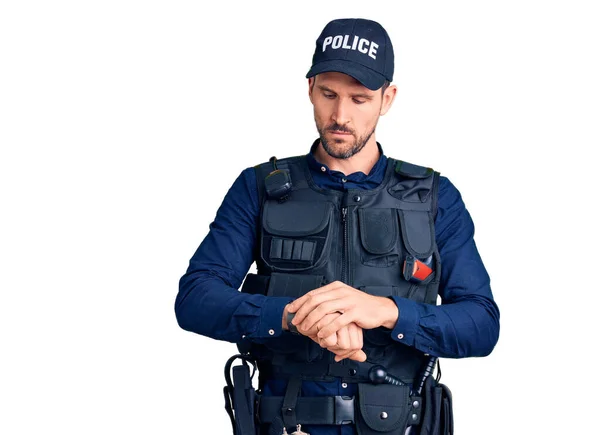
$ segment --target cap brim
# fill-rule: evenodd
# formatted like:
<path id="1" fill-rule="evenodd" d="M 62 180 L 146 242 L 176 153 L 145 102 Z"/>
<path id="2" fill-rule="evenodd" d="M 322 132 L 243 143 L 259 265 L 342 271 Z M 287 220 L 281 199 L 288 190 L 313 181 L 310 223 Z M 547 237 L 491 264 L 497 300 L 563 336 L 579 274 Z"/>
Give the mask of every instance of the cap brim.
<path id="1" fill-rule="evenodd" d="M 339 72 L 349 75 L 357 80 L 366 87 L 371 90 L 376 90 L 382 87 L 386 79 L 384 76 L 370 69 L 355 62 L 339 59 L 338 59 L 319 62 L 311 67 L 305 78 L 309 78 L 321 73 L 330 72 Z"/>

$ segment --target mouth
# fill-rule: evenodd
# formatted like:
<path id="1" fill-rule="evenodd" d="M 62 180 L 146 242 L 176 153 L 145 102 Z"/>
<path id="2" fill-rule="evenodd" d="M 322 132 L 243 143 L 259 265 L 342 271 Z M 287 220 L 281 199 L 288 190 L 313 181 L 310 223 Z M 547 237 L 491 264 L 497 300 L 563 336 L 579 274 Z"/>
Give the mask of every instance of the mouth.
<path id="1" fill-rule="evenodd" d="M 339 135 L 344 136 L 351 135 L 351 133 L 347 132 L 345 132 L 337 130 L 330 130 L 330 134 L 331 133 L 335 135 Z"/>

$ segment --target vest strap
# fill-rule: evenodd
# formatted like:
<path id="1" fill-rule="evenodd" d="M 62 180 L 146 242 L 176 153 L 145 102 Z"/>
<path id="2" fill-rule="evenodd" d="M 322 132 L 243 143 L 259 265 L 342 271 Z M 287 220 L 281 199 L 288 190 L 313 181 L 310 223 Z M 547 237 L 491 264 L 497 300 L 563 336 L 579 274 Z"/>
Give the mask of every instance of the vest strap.
<path id="1" fill-rule="evenodd" d="M 284 398 L 281 404 L 280 410 L 283 420 L 285 426 L 295 426 L 298 424 L 297 415 L 297 410 L 296 410 L 302 382 L 300 376 L 294 376 L 289 380 Z"/>

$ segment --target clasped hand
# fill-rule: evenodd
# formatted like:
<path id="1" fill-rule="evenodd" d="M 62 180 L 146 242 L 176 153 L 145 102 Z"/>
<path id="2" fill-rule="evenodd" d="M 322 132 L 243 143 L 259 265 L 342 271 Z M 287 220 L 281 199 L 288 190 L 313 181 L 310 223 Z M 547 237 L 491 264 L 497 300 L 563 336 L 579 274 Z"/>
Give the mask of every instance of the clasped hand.
<path id="1" fill-rule="evenodd" d="M 338 281 L 329 284 L 311 291 L 286 306 L 284 316 L 288 313 L 296 313 L 292 322 L 297 327 L 299 332 L 335 354 L 335 360 L 340 361 L 346 358 L 358 361 L 366 361 L 366 355 L 362 349 L 363 345 L 363 329 L 371 329 L 381 326 L 393 327 L 397 319 L 398 313 L 395 303 L 389 298 L 373 296 Z"/>

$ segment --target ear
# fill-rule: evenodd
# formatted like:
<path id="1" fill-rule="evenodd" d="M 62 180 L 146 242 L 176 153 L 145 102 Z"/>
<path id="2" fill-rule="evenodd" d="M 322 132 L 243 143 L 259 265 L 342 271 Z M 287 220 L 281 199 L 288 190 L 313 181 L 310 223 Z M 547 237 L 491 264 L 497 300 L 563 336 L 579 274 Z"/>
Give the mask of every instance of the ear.
<path id="1" fill-rule="evenodd" d="M 380 116 L 385 115 L 391 107 L 396 95 L 397 91 L 397 87 L 390 84 L 383 94 L 382 100 L 382 104 L 380 112 Z"/>

